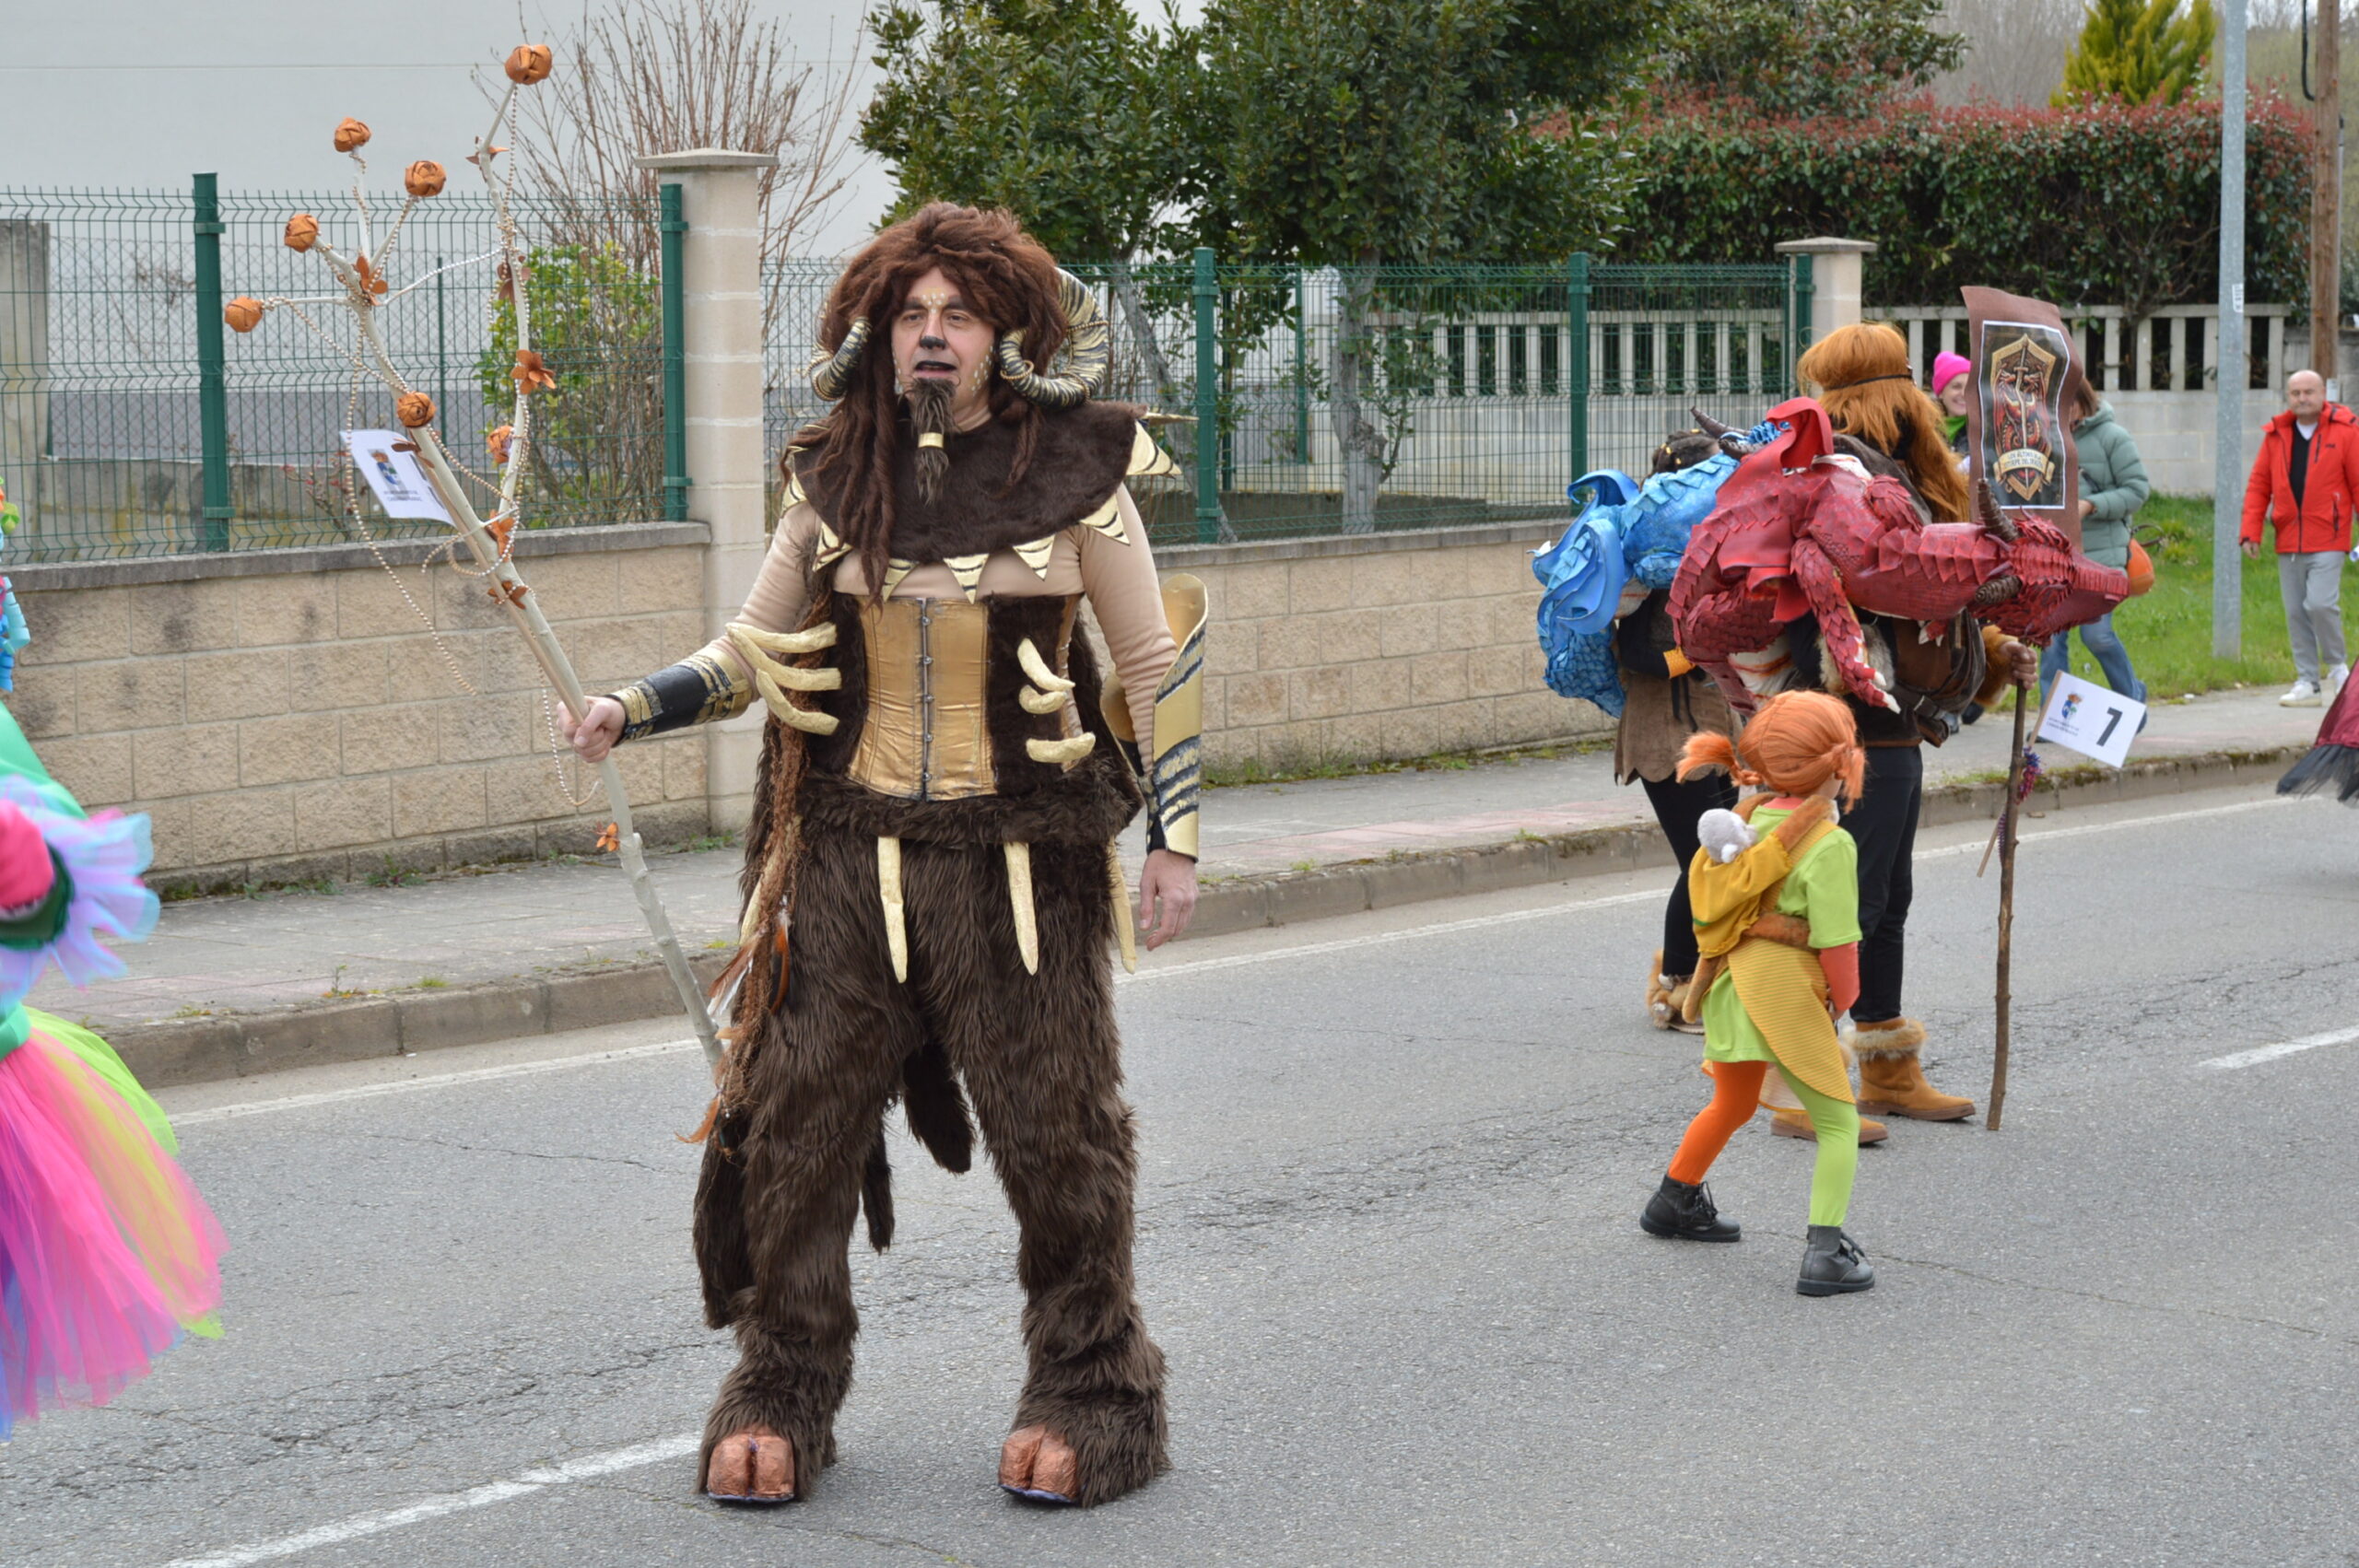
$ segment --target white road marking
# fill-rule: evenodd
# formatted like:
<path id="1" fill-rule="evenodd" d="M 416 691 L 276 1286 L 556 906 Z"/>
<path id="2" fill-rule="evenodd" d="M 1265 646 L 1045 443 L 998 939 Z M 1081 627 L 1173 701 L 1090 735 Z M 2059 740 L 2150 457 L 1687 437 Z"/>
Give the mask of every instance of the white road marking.
<path id="1" fill-rule="evenodd" d="M 2233 1053 L 2199 1062 L 2199 1068 L 2221 1071 L 2233 1071 L 2258 1065 L 2315 1049 L 2359 1041 L 2359 1027 L 2347 1027 Z"/>
<path id="2" fill-rule="evenodd" d="M 1662 889 L 1652 888 L 1554 903 L 1525 909 L 1199 960 L 1156 965 L 1133 975 L 1117 974 L 1117 985 L 1179 977 L 1311 956 L 1321 956 L 1516 924 L 1662 898 Z M 687 1038 L 652 1044 L 203 1108 L 172 1116 L 174 1127 L 184 1127 L 277 1111 L 522 1077 L 682 1052 L 696 1047 L 696 1040 Z M 2076 837 L 2168 825 L 2289 804 L 2274 796 L 2256 801 L 2093 824 L 2026 830 L 2021 842 L 2027 847 Z M 1983 843 L 1979 837 L 1917 854 L 1919 860 L 1979 853 Z"/>
<path id="3" fill-rule="evenodd" d="M 241 1568 L 391 1531 L 445 1515 L 498 1504 L 548 1488 L 597 1478 L 694 1454 L 700 1446 L 700 1434 L 693 1432 L 527 1471 L 511 1480 L 496 1481 L 458 1492 L 428 1497 L 399 1508 L 358 1515 L 277 1539 L 238 1546 L 199 1556 L 175 1560 L 165 1568 Z"/>
<path id="4" fill-rule="evenodd" d="M 177 1128 L 271 1112 L 463 1084 L 531 1076 L 581 1067 L 675 1053 L 698 1046 L 694 1037 L 678 1040 L 490 1067 L 204 1108 L 172 1114 L 169 1119 Z"/>

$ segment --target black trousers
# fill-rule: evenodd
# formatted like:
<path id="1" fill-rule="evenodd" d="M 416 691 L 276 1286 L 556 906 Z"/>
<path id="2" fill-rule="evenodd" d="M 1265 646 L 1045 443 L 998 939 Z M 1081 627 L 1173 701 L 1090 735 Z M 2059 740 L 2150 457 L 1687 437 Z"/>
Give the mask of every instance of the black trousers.
<path id="1" fill-rule="evenodd" d="M 1850 1015 L 1860 1024 L 1885 1021 L 1901 1016 L 1906 921 L 1913 895 L 1912 851 L 1919 820 L 1923 776 L 1920 746 L 1866 747 L 1865 790 L 1860 802 L 1843 813 L 1841 822 L 1858 846 L 1860 992 Z"/>
<path id="2" fill-rule="evenodd" d="M 1738 799 L 1737 790 L 1725 774 L 1708 771 L 1686 781 L 1639 779 L 1677 861 L 1679 872 L 1664 910 L 1662 974 L 1677 977 L 1693 974 L 1699 961 L 1687 882 L 1687 869 L 1698 848 L 1697 825 L 1702 814 L 1713 809 L 1732 809 Z"/>

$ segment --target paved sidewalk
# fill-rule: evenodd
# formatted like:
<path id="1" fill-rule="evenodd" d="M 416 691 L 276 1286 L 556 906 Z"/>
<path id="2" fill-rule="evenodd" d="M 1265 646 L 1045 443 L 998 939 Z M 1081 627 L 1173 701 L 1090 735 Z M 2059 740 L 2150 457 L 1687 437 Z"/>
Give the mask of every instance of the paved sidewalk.
<path id="1" fill-rule="evenodd" d="M 131 973 L 85 993 L 51 977 L 34 995 L 36 1004 L 112 1029 L 278 1012 L 374 996 L 428 1001 L 437 993 L 644 965 L 654 956 L 623 877 L 613 863 L 534 865 L 435 879 L 415 885 L 194 900 L 168 906 L 155 937 L 123 952 Z M 1610 751 L 1598 750 L 1296 783 L 1215 790 L 1205 801 L 1203 868 L 1210 899 L 1247 894 L 1262 901 L 1218 930 L 1324 910 L 1326 900 L 1287 901 L 1265 891 L 1296 883 L 1333 886 L 1335 867 L 1443 860 L 1603 831 L 1637 843 L 1652 825 L 1642 793 L 1612 782 Z M 2157 708 L 2132 759 L 2236 759 L 2307 744 L 2320 712 L 2279 708 L 2271 691 L 2229 693 Z M 727 849 L 655 856 L 654 875 L 690 954 L 715 960 L 734 944 L 739 851 Z M 1995 714 L 1928 755 L 1930 784 L 2003 770 L 2009 723 Z M 1461 890 L 1454 876 L 1405 878 L 1385 902 Z M 1530 881 L 1579 873 L 1578 866 L 1517 874 Z M 1126 855 L 1134 871 L 1141 853 L 1135 829 Z M 2059 750 L 2048 757 L 2052 769 L 2076 760 Z M 546 1002 L 528 1029 L 550 1027 Z"/>

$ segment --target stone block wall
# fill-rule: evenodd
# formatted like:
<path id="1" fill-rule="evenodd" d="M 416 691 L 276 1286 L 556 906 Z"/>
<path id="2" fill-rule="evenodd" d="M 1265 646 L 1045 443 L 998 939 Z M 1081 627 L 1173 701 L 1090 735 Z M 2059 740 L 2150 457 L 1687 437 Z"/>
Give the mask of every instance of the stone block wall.
<path id="1" fill-rule="evenodd" d="M 53 773 L 88 806 L 146 811 L 153 818 L 158 886 L 210 891 L 252 882 L 340 878 L 589 850 L 610 815 L 601 798 L 576 807 L 560 789 L 535 666 L 522 638 L 478 583 L 440 564 L 420 574 L 428 545 L 403 541 L 382 546 L 392 577 L 359 544 L 24 567 L 10 571 L 32 631 L 8 705 Z M 590 690 L 611 689 L 703 642 L 703 525 L 665 523 L 524 533 L 517 558 Z M 651 843 L 675 842 L 709 831 L 705 740 L 693 733 L 617 753 L 641 833 Z M 429 635 L 412 602 L 441 628 Z"/>
<path id="2" fill-rule="evenodd" d="M 1540 588 L 1530 568 L 1531 553 L 1562 528 L 1562 519 L 1521 523 L 1226 545 L 1167 548 L 1157 553 L 1162 572 L 1192 571 L 1206 582 L 1209 603 L 1205 727 L 1209 761 L 1215 769 L 1395 759 L 1495 746 L 1547 743 L 1610 731 L 1613 721 L 1592 705 L 1563 699 L 1545 688 L 1533 626 Z"/>

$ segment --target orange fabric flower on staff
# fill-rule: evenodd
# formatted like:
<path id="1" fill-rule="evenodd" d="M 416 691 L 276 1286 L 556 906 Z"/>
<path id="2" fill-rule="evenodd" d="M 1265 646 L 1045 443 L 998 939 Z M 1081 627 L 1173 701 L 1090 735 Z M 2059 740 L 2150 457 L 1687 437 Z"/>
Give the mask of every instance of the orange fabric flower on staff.
<path id="1" fill-rule="evenodd" d="M 520 85 L 529 85 L 539 82 L 550 75 L 553 67 L 553 55 L 549 47 L 543 44 L 521 44 L 512 51 L 504 63 L 505 72 L 511 80 Z"/>
<path id="2" fill-rule="evenodd" d="M 307 213 L 298 213 L 288 220 L 283 236 L 283 242 L 288 248 L 299 252 L 310 251 L 319 239 L 320 227 L 317 218 Z"/>
<path id="3" fill-rule="evenodd" d="M 410 164 L 405 172 L 405 189 L 413 198 L 428 198 L 440 193 L 444 188 L 447 179 L 446 170 L 438 161 L 420 159 Z"/>
<path id="4" fill-rule="evenodd" d="M 510 460 L 514 430 L 511 425 L 502 425 L 486 432 L 486 443 L 494 462 L 504 466 Z"/>
<path id="5" fill-rule="evenodd" d="M 552 389 L 555 384 L 555 378 L 537 351 L 524 350 L 518 353 L 512 373 L 512 378 L 520 392 L 529 393 Z"/>
<path id="6" fill-rule="evenodd" d="M 597 840 L 597 848 L 604 852 L 614 853 L 619 851 L 618 822 L 610 821 L 604 827 Z"/>
<path id="7" fill-rule="evenodd" d="M 350 153 L 364 146 L 370 141 L 371 135 L 370 128 L 363 122 L 348 117 L 340 122 L 334 133 L 334 146 L 339 152 Z"/>
<path id="8" fill-rule="evenodd" d="M 406 427 L 414 429 L 427 427 L 434 419 L 436 409 L 431 398 L 421 392 L 412 392 L 404 394 L 397 400 L 396 412 L 401 423 Z"/>
<path id="9" fill-rule="evenodd" d="M 360 286 L 367 294 L 382 296 L 388 292 L 389 283 L 376 275 L 365 255 L 355 256 L 353 267 Z"/>
<path id="10" fill-rule="evenodd" d="M 240 333 L 251 333 L 262 319 L 265 309 L 261 302 L 250 297 L 241 296 L 228 302 L 224 310 L 224 319 L 227 324 Z"/>

